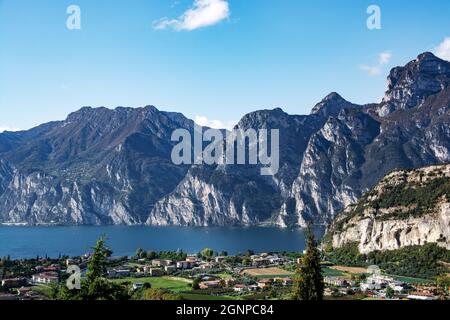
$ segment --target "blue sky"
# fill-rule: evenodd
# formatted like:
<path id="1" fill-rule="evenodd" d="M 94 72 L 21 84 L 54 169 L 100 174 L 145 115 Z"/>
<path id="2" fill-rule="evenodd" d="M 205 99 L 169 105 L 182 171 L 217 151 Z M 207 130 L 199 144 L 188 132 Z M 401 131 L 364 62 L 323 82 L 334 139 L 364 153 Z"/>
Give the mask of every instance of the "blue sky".
<path id="1" fill-rule="evenodd" d="M 365 0 L 321 0 L 310 1 L 288 0 L 62 0 L 0 0 L 0 131 L 5 128 L 25 129 L 44 122 L 63 119 L 71 112 L 83 106 L 105 107 L 154 105 L 163 110 L 178 111 L 201 122 L 226 125 L 257 109 L 281 107 L 290 114 L 307 114 L 317 102 L 333 90 L 354 103 L 378 102 L 385 91 L 386 77 L 391 67 L 405 64 L 422 52 L 435 50 L 441 44 L 441 54 L 448 57 L 450 29 L 450 1 Z M 381 8 L 382 30 L 370 30 L 366 27 L 367 7 L 374 3 Z M 73 4 L 81 8 L 81 30 L 66 29 L 67 7 Z"/>

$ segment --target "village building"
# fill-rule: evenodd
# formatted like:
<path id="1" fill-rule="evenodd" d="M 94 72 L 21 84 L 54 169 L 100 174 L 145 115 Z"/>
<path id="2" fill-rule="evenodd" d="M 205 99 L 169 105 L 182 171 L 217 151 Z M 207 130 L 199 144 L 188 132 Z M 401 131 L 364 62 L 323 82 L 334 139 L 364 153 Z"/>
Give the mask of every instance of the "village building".
<path id="1" fill-rule="evenodd" d="M 23 286 L 27 285 L 27 279 L 23 277 L 18 277 L 20 278 L 3 279 L 1 283 L 1 285 L 2 287 L 7 289 L 14 288 L 19 288 Z"/>
<path id="2" fill-rule="evenodd" d="M 233 289 L 235 292 L 239 292 L 240 293 L 244 292 L 248 290 L 247 286 L 242 284 L 239 284 L 235 285 Z"/>
<path id="3" fill-rule="evenodd" d="M 155 259 L 151 261 L 152 265 L 152 266 L 157 267 L 161 267 L 168 266 L 173 264 L 173 261 L 168 259 Z"/>
<path id="4" fill-rule="evenodd" d="M 190 262 L 190 263 L 194 264 L 200 261 L 199 260 L 196 256 L 194 256 L 190 255 L 192 256 L 187 256 L 185 260 L 186 262 Z"/>
<path id="5" fill-rule="evenodd" d="M 434 294 L 427 292 L 411 292 L 411 293 L 407 295 L 407 299 L 416 300 L 436 300 L 437 298 Z"/>
<path id="6" fill-rule="evenodd" d="M 269 288 L 273 284 L 273 280 L 271 279 L 262 279 L 257 282 L 257 286 L 261 289 L 265 289 Z"/>
<path id="7" fill-rule="evenodd" d="M 166 266 L 165 265 L 164 270 L 167 274 L 170 274 L 176 272 L 177 269 L 175 265 L 168 265 L 170 266 Z"/>
<path id="8" fill-rule="evenodd" d="M 32 282 L 35 284 L 55 284 L 59 283 L 59 277 L 58 273 L 54 272 L 46 272 L 42 273 L 36 274 L 32 276 Z"/>
<path id="9" fill-rule="evenodd" d="M 194 262 L 188 261 L 178 261 L 176 265 L 177 269 L 184 269 L 182 270 L 190 269 L 194 268 L 195 264 Z"/>
<path id="10" fill-rule="evenodd" d="M 213 281 L 207 281 L 201 282 L 199 283 L 199 287 L 201 290 L 212 289 L 220 288 L 220 280 L 215 280 Z"/>
<path id="11" fill-rule="evenodd" d="M 221 263 L 224 262 L 227 257 L 225 256 L 219 256 L 215 258 L 215 262 L 217 263 Z"/>
<path id="12" fill-rule="evenodd" d="M 164 270 L 160 268 L 151 268 L 148 270 L 148 274 L 152 277 L 159 277 L 164 275 Z"/>
<path id="13" fill-rule="evenodd" d="M 131 271 L 128 269 L 112 269 L 107 272 L 109 277 L 112 278 L 117 278 L 128 277 L 131 275 Z"/>
<path id="14" fill-rule="evenodd" d="M 327 276 L 325 277 L 324 278 L 324 283 L 331 286 L 339 287 L 346 286 L 348 285 L 348 281 L 346 279 L 339 277 L 335 277 Z"/>

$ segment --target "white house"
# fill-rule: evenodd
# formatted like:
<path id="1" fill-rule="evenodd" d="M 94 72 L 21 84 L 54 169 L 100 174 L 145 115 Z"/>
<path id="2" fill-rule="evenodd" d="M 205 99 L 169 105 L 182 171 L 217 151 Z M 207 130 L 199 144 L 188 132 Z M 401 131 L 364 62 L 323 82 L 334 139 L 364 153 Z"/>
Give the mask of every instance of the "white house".
<path id="1" fill-rule="evenodd" d="M 59 277 L 57 273 L 55 272 L 46 272 L 44 273 L 36 274 L 32 276 L 32 282 L 36 284 L 55 284 L 59 283 Z"/>

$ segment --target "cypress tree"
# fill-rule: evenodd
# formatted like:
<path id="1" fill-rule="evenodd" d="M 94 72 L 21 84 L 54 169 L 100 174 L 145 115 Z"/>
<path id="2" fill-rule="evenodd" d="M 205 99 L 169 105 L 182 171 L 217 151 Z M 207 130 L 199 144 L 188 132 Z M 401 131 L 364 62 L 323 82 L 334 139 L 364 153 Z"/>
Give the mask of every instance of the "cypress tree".
<path id="1" fill-rule="evenodd" d="M 299 265 L 296 271 L 295 283 L 294 284 L 293 300 L 303 300 L 316 301 L 323 300 L 324 286 L 324 282 L 320 263 L 321 261 L 321 255 L 313 234 L 309 227 L 306 232 L 307 244 L 306 254 L 303 256 Z"/>

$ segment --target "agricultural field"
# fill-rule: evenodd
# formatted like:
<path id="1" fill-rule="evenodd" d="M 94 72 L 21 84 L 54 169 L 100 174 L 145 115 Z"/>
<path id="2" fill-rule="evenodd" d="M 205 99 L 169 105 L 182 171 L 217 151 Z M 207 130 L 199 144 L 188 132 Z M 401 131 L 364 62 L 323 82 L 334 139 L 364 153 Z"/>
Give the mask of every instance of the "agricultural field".
<path id="1" fill-rule="evenodd" d="M 324 276 L 335 277 L 347 277 L 350 275 L 345 272 L 339 270 L 333 269 L 329 267 L 325 267 L 321 269 L 323 270 L 322 271 Z"/>
<path id="2" fill-rule="evenodd" d="M 114 280 L 112 281 L 119 283 L 129 282 L 130 283 L 151 283 L 152 288 L 159 289 L 166 289 L 176 293 L 178 292 L 189 291 L 191 290 L 191 286 L 192 281 L 183 278 L 169 277 L 145 277 L 143 278 L 126 278 Z"/>
<path id="3" fill-rule="evenodd" d="M 294 273 L 277 267 L 272 267 L 270 268 L 246 269 L 241 272 L 242 274 L 254 277 L 261 278 L 285 277 L 290 277 L 294 275 Z"/>
<path id="4" fill-rule="evenodd" d="M 368 268 L 360 267 L 356 267 L 338 266 L 332 266 L 329 268 L 335 270 L 350 274 L 364 274 L 368 272 L 367 269 Z"/>
<path id="5" fill-rule="evenodd" d="M 392 275 L 393 278 L 399 281 L 400 281 L 411 284 L 418 285 L 433 284 L 433 280 L 427 279 L 417 278 L 400 276 Z"/>

